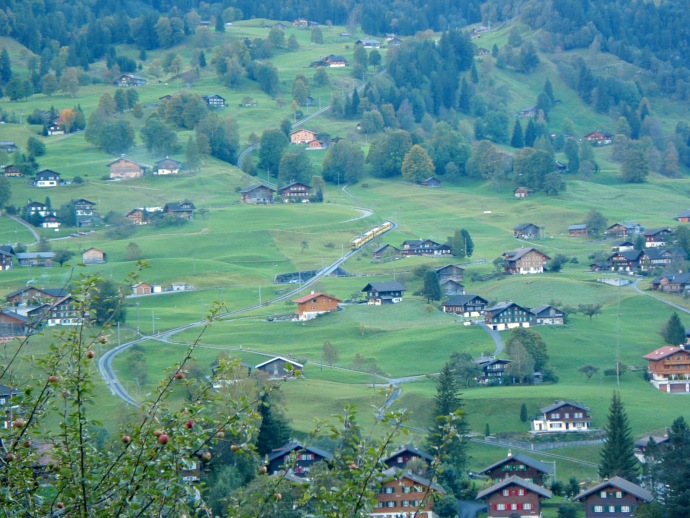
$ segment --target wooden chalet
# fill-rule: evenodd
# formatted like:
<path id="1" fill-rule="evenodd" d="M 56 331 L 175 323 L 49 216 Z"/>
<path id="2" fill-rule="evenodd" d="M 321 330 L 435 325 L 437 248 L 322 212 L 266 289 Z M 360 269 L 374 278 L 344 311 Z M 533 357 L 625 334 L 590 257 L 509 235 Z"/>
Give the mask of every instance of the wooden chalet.
<path id="1" fill-rule="evenodd" d="M 26 267 L 53 267 L 53 259 L 55 254 L 52 252 L 32 252 L 30 253 L 19 253 L 15 254 L 18 261 L 19 266 Z"/>
<path id="2" fill-rule="evenodd" d="M 154 287 L 151 283 L 141 282 L 132 286 L 132 295 L 151 295 L 154 291 Z"/>
<path id="3" fill-rule="evenodd" d="M 194 213 L 196 211 L 196 207 L 192 201 L 188 200 L 185 200 L 177 202 L 169 202 L 164 205 L 163 212 L 181 219 L 189 221 L 193 219 Z"/>
<path id="4" fill-rule="evenodd" d="M 513 454 L 509 451 L 508 456 L 489 466 L 480 471 L 479 474 L 488 476 L 491 480 L 501 480 L 513 476 L 519 477 L 541 486 L 545 485 L 546 478 L 554 474 L 554 467 L 537 460 L 522 453 Z"/>
<path id="5" fill-rule="evenodd" d="M 303 365 L 282 357 L 276 357 L 264 362 L 256 365 L 254 369 L 266 373 L 270 379 L 278 379 L 288 377 L 295 377 L 303 371 Z M 286 368 L 287 365 L 291 365 L 291 369 Z"/>
<path id="6" fill-rule="evenodd" d="M 567 231 L 570 236 L 586 236 L 588 233 L 587 224 L 575 224 L 568 226 Z"/>
<path id="7" fill-rule="evenodd" d="M 477 499 L 484 501 L 487 505 L 488 511 L 487 518 L 541 517 L 541 500 L 552 498 L 552 492 L 523 478 L 513 475 L 478 493 Z"/>
<path id="8" fill-rule="evenodd" d="M 274 474 L 280 471 L 284 471 L 289 474 L 304 478 L 308 478 L 313 465 L 318 462 L 329 462 L 333 459 L 333 455 L 328 451 L 312 446 L 304 445 L 298 441 L 292 440 L 286 444 L 273 450 L 268 457 L 268 474 Z"/>
<path id="9" fill-rule="evenodd" d="M 620 222 L 612 225 L 607 228 L 606 233 L 608 235 L 626 239 L 630 237 L 636 236 L 640 234 L 644 231 L 644 227 L 638 223 L 632 222 Z"/>
<path id="10" fill-rule="evenodd" d="M 300 182 L 294 181 L 278 189 L 278 195 L 286 202 L 308 200 L 310 196 L 311 186 Z"/>
<path id="11" fill-rule="evenodd" d="M 289 136 L 290 136 L 290 142 L 293 144 L 308 144 L 319 137 L 316 132 L 301 128 L 291 132 Z"/>
<path id="12" fill-rule="evenodd" d="M 69 293 L 63 288 L 39 288 L 32 286 L 27 286 L 5 295 L 6 303 L 11 306 L 36 306 L 47 303 L 52 303 L 64 297 Z"/>
<path id="13" fill-rule="evenodd" d="M 677 346 L 666 345 L 642 356 L 649 361 L 647 370 L 650 383 L 656 388 L 661 391 L 669 393 L 690 393 L 690 351 L 685 349 L 685 344 L 681 344 Z"/>
<path id="14" fill-rule="evenodd" d="M 107 254 L 103 251 L 99 249 L 93 247 L 86 250 L 82 253 L 82 263 L 86 265 L 98 264 L 102 264 L 106 263 L 107 259 Z"/>
<path id="15" fill-rule="evenodd" d="M 36 173 L 36 175 L 33 184 L 36 187 L 44 188 L 49 187 L 54 187 L 59 186 L 61 182 L 60 173 L 58 173 L 49 169 L 45 169 Z"/>
<path id="16" fill-rule="evenodd" d="M 397 448 L 387 457 L 383 458 L 383 462 L 390 468 L 395 467 L 402 469 L 406 467 L 409 462 L 419 460 L 423 461 L 430 467 L 433 460 L 433 456 L 423 451 L 417 449 L 411 445 L 404 445 Z"/>
<path id="17" fill-rule="evenodd" d="M 690 273 L 669 273 L 667 274 L 663 274 L 652 281 L 651 286 L 654 291 L 661 291 L 669 293 L 676 293 L 681 294 L 686 292 L 690 287 Z"/>
<path id="18" fill-rule="evenodd" d="M 155 163 L 155 168 L 154 175 L 165 175 L 178 174 L 182 163 L 179 161 L 166 157 L 156 162 Z"/>
<path id="19" fill-rule="evenodd" d="M 422 187 L 435 188 L 440 188 L 442 183 L 438 178 L 434 177 L 430 177 L 425 179 L 421 182 Z"/>
<path id="20" fill-rule="evenodd" d="M 535 325 L 563 325 L 565 322 L 565 313 L 557 308 L 547 304 L 544 304 L 531 309 L 531 311 L 535 317 Z"/>
<path id="21" fill-rule="evenodd" d="M 652 247 L 660 247 L 665 246 L 672 235 L 671 229 L 667 228 L 662 228 L 660 229 L 644 230 L 641 235 L 645 238 L 645 247 L 649 248 Z"/>
<path id="22" fill-rule="evenodd" d="M 450 297 L 450 296 L 463 295 L 465 294 L 465 286 L 457 281 L 451 279 L 447 279 L 439 283 L 443 294 Z"/>
<path id="23" fill-rule="evenodd" d="M 530 310 L 519 305 L 511 301 L 501 302 L 490 308 L 485 308 L 484 313 L 484 322 L 490 328 L 497 331 L 512 329 L 518 327 L 529 327 L 535 323 L 535 319 L 534 315 Z"/>
<path id="24" fill-rule="evenodd" d="M 589 408 L 581 404 L 568 401 L 561 400 L 549 405 L 541 408 L 542 417 L 531 421 L 532 432 L 539 433 L 568 432 L 582 432 L 589 431 L 591 427 L 591 418 L 589 414 Z"/>
<path id="25" fill-rule="evenodd" d="M 435 269 L 440 284 L 448 280 L 452 280 L 458 282 L 462 282 L 464 279 L 464 273 L 465 269 L 459 265 L 455 264 L 449 264 L 445 266 L 441 267 Z"/>
<path id="26" fill-rule="evenodd" d="M 403 299 L 403 295 L 406 290 L 405 286 L 401 283 L 397 281 L 388 281 L 386 282 L 380 282 L 368 283 L 361 291 L 367 293 L 368 305 L 379 305 L 389 303 L 400 303 Z"/>
<path id="27" fill-rule="evenodd" d="M 640 262 L 643 255 L 642 251 L 633 249 L 621 252 L 615 252 L 607 258 L 607 263 L 612 271 L 627 272 L 634 272 L 640 270 Z"/>
<path id="28" fill-rule="evenodd" d="M 5 308 L 0 313 L 0 341 L 2 341 L 17 337 L 27 336 L 38 326 L 25 312 L 21 312 L 16 308 Z"/>
<path id="29" fill-rule="evenodd" d="M 375 518 L 388 518 L 392 516 L 414 516 L 418 518 L 436 518 L 437 515 L 433 512 L 433 503 L 439 495 L 445 495 L 446 491 L 438 484 L 415 474 L 403 471 L 393 467 L 384 472 L 385 477 L 382 481 L 379 491 L 375 496 L 376 502 L 373 509 L 368 516 Z"/>
<path id="30" fill-rule="evenodd" d="M 56 326 L 66 326 L 79 325 L 83 323 L 85 316 L 79 308 L 79 302 L 70 295 L 55 301 L 50 307 L 47 312 L 45 325 L 49 327 Z"/>
<path id="31" fill-rule="evenodd" d="M 651 271 L 656 268 L 668 269 L 670 268 L 677 270 L 683 266 L 686 259 L 686 255 L 684 250 L 680 248 L 662 247 L 652 247 L 643 249 L 643 254 L 640 259 L 640 269 L 643 271 Z"/>
<path id="32" fill-rule="evenodd" d="M 394 246 L 389 244 L 385 244 L 375 249 L 372 253 L 372 259 L 383 259 L 388 257 L 392 257 L 396 258 L 401 256 L 401 250 Z"/>
<path id="33" fill-rule="evenodd" d="M 532 191 L 532 190 L 522 186 L 518 186 L 518 187 L 514 189 L 513 193 L 515 198 L 525 198 L 531 195 Z"/>
<path id="34" fill-rule="evenodd" d="M 140 77 L 136 76 L 132 74 L 123 74 L 115 80 L 115 85 L 122 88 L 127 87 L 136 87 L 145 86 L 147 82 L 146 80 Z"/>
<path id="35" fill-rule="evenodd" d="M 273 196 L 276 191 L 276 189 L 261 184 L 259 185 L 254 185 L 239 191 L 241 195 L 241 202 L 247 204 L 268 204 L 273 203 Z"/>
<path id="36" fill-rule="evenodd" d="M 418 240 L 405 240 L 402 245 L 401 251 L 404 256 L 419 255 L 428 256 L 451 255 L 451 250 L 449 244 L 441 244 L 429 239 L 422 239 Z"/>
<path id="37" fill-rule="evenodd" d="M 636 484 L 618 476 L 614 476 L 597 485 L 583 491 L 573 499 L 584 503 L 585 518 L 592 518 L 605 516 L 615 518 L 634 517 L 636 508 L 641 504 L 650 502 L 654 499 L 652 493 Z"/>
<path id="38" fill-rule="evenodd" d="M 128 180 L 143 177 L 148 167 L 148 166 L 129 160 L 122 156 L 106 165 L 110 170 L 109 176 L 111 180 Z"/>
<path id="39" fill-rule="evenodd" d="M 514 237 L 524 239 L 539 239 L 541 236 L 541 228 L 535 224 L 529 223 L 522 223 L 517 225 L 513 229 Z"/>
<path id="40" fill-rule="evenodd" d="M 296 313 L 300 320 L 310 320 L 322 314 L 337 311 L 341 300 L 329 295 L 319 292 L 311 292 L 311 294 L 293 300 L 298 306 Z"/>
<path id="41" fill-rule="evenodd" d="M 645 454 L 650 444 L 650 441 L 657 445 L 660 453 L 662 453 L 666 450 L 670 440 L 668 435 L 660 436 L 655 436 L 647 435 L 635 441 L 635 448 L 634 453 L 640 462 L 645 463 Z"/>
<path id="42" fill-rule="evenodd" d="M 340 68 L 348 66 L 349 62 L 343 56 L 339 56 L 331 54 L 313 62 L 310 66 L 317 68 Z"/>
<path id="43" fill-rule="evenodd" d="M 474 317 L 481 317 L 484 313 L 488 301 L 480 296 L 472 294 L 455 295 L 442 303 L 441 308 L 443 312 L 456 314 L 467 318 Z"/>
<path id="44" fill-rule="evenodd" d="M 149 210 L 145 208 L 135 208 L 124 216 L 134 224 L 139 225 L 143 225 L 148 224 L 155 213 L 160 211 L 155 211 Z"/>
<path id="45" fill-rule="evenodd" d="M 679 222 L 684 223 L 686 223 L 690 222 L 690 209 L 689 209 L 682 212 L 678 215 L 677 215 L 675 219 Z"/>
<path id="46" fill-rule="evenodd" d="M 547 263 L 551 258 L 537 249 L 522 247 L 515 250 L 504 253 L 502 257 L 505 261 L 505 271 L 512 274 L 539 274 L 545 271 Z"/>
<path id="47" fill-rule="evenodd" d="M 633 241 L 626 240 L 612 244 L 612 252 L 620 252 L 634 250 L 634 245 Z"/>
<path id="48" fill-rule="evenodd" d="M 13 260 L 14 254 L 4 250 L 0 250 L 0 270 L 10 270 L 13 266 Z"/>
<path id="49" fill-rule="evenodd" d="M 472 361 L 482 367 L 482 374 L 478 381 L 483 384 L 489 384 L 493 385 L 502 383 L 502 379 L 505 373 L 505 369 L 511 362 L 511 360 L 497 358 L 494 356 L 485 356 Z"/>
<path id="50" fill-rule="evenodd" d="M 209 109 L 219 109 L 225 107 L 226 103 L 225 99 L 221 96 L 217 94 L 213 94 L 211 95 L 206 95 L 202 96 L 202 100 L 203 99 L 207 105 Z"/>
<path id="51" fill-rule="evenodd" d="M 4 150 L 8 153 L 12 153 L 18 150 L 18 146 L 17 148 L 15 141 L 0 141 L 0 150 Z"/>
<path id="52" fill-rule="evenodd" d="M 601 131 L 594 131 L 584 136 L 585 139 L 594 145 L 607 145 L 612 143 L 613 138 L 613 134 Z"/>
<path id="53" fill-rule="evenodd" d="M 364 38 L 362 39 L 358 39 L 355 43 L 355 45 L 360 45 L 364 47 L 365 48 L 377 48 L 375 49 L 381 48 L 381 43 L 379 40 L 368 38 Z"/>
<path id="54" fill-rule="evenodd" d="M 21 171 L 18 166 L 11 164 L 4 167 L 3 172 L 4 176 L 10 178 L 18 177 L 22 177 L 23 175 Z"/>

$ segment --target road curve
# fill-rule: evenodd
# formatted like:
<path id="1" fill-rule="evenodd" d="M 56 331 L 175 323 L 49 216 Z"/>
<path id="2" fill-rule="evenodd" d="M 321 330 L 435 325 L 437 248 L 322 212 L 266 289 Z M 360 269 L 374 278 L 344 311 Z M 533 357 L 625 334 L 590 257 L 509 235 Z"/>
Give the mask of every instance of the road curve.
<path id="1" fill-rule="evenodd" d="M 31 244 L 36 244 L 39 240 L 39 236 L 34 227 L 22 219 L 16 216 L 11 215 L 7 215 L 8 218 L 25 227 L 32 235 L 34 239 L 34 243 L 28 243 Z"/>

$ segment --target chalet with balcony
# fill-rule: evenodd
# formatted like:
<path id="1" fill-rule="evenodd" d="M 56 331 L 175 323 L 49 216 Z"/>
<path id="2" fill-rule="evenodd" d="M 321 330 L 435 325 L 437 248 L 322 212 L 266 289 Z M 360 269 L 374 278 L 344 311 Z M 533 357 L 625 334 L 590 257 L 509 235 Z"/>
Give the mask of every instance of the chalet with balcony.
<path id="1" fill-rule="evenodd" d="M 530 223 L 522 223 L 517 225 L 513 228 L 514 236 L 515 238 L 526 239 L 539 239 L 541 236 L 541 231 L 540 227 L 534 224 Z"/>
<path id="2" fill-rule="evenodd" d="M 296 130 L 295 130 L 290 133 L 290 142 L 293 144 L 308 144 L 318 138 L 318 134 L 316 132 L 301 128 Z"/>
<path id="3" fill-rule="evenodd" d="M 456 295 L 451 297 L 441 305 L 441 309 L 443 312 L 456 314 L 467 318 L 476 317 L 481 317 L 484 313 L 488 301 L 480 296 L 472 294 L 468 294 L 464 295 Z"/>
<path id="4" fill-rule="evenodd" d="M 423 451 L 417 449 L 410 445 L 404 445 L 397 448 L 387 457 L 382 460 L 389 468 L 393 468 L 393 467 L 401 469 L 405 468 L 410 461 L 420 460 L 424 462 L 430 467 L 433 460 L 433 456 Z"/>
<path id="5" fill-rule="evenodd" d="M 6 166 L 3 169 L 3 173 L 5 177 L 10 178 L 22 177 L 23 175 L 21 171 L 18 166 L 11 164 Z"/>
<path id="6" fill-rule="evenodd" d="M 303 365 L 282 357 L 276 357 L 259 364 L 254 368 L 268 375 L 270 379 L 281 379 L 287 377 L 295 377 L 302 373 L 303 369 Z"/>
<path id="7" fill-rule="evenodd" d="M 668 274 L 663 274 L 652 281 L 651 285 L 653 290 L 657 291 L 661 291 L 669 293 L 676 293 L 681 294 L 686 292 L 690 287 L 690 273 L 670 273 Z"/>
<path id="8" fill-rule="evenodd" d="M 184 220 L 190 221 L 193 219 L 194 213 L 196 210 L 194 203 L 189 200 L 184 200 L 179 202 L 170 202 L 165 204 L 163 209 L 163 213 L 171 215 Z"/>
<path id="9" fill-rule="evenodd" d="M 494 485 L 482 491 L 477 495 L 477 499 L 484 501 L 487 505 L 488 511 L 487 518 L 507 518 L 518 517 L 522 518 L 533 517 L 541 517 L 541 501 L 552 497 L 552 492 L 523 478 L 514 475 L 500 481 Z"/>
<path id="10" fill-rule="evenodd" d="M 645 239 L 645 247 L 649 248 L 652 247 L 660 247 L 665 246 L 672 235 L 671 229 L 667 228 L 658 229 L 646 230 L 641 233 Z"/>
<path id="11" fill-rule="evenodd" d="M 143 225 L 148 224 L 157 212 L 161 212 L 160 207 L 155 210 L 148 208 L 135 208 L 126 214 L 125 217 L 133 224 L 139 225 Z"/>
<path id="12" fill-rule="evenodd" d="M 156 162 L 155 163 L 155 168 L 154 175 L 167 175 L 178 174 L 182 163 L 179 161 L 166 157 Z"/>
<path id="13" fill-rule="evenodd" d="M 405 240 L 402 245 L 401 251 L 404 256 L 419 255 L 430 256 L 447 255 L 451 255 L 451 250 L 449 244 L 441 244 L 429 239 L 420 239 L 418 240 Z"/>
<path id="14" fill-rule="evenodd" d="M 274 449 L 268 457 L 268 474 L 274 474 L 280 471 L 285 471 L 289 474 L 304 478 L 308 478 L 313 465 L 318 462 L 330 462 L 334 456 L 330 452 L 313 446 L 306 446 L 295 440 L 293 440 L 278 448 Z"/>
<path id="15" fill-rule="evenodd" d="M 439 495 L 445 495 L 446 491 L 436 483 L 410 472 L 405 472 L 393 467 L 385 471 L 386 478 L 382 481 L 379 493 L 375 494 L 376 504 L 368 516 L 375 518 L 386 518 L 398 516 L 414 516 L 420 518 L 434 518 L 438 517 L 433 511 L 433 503 Z"/>
<path id="16" fill-rule="evenodd" d="M 5 295 L 6 303 L 11 306 L 38 306 L 47 303 L 51 304 L 56 301 L 64 297 L 69 293 L 63 288 L 39 288 L 32 286 L 27 286 Z"/>
<path id="17" fill-rule="evenodd" d="M 683 266 L 686 258 L 685 250 L 679 248 L 664 247 L 655 247 L 645 248 L 640 259 L 640 269 L 643 271 L 650 271 L 656 268 L 668 269 L 673 267 L 674 271 Z"/>
<path id="18" fill-rule="evenodd" d="M 49 307 L 46 317 L 46 326 L 50 327 L 55 326 L 66 326 L 79 325 L 84 322 L 84 315 L 79 308 L 79 302 L 74 299 L 71 295 L 67 296 L 56 301 Z"/>
<path id="19" fill-rule="evenodd" d="M 622 238 L 626 238 L 634 237 L 641 234 L 644 230 L 643 226 L 637 223 L 633 222 L 619 222 L 621 223 L 616 223 L 607 228 L 606 233 L 611 236 Z"/>
<path id="20" fill-rule="evenodd" d="M 209 109 L 219 109 L 225 107 L 226 102 L 224 98 L 216 93 L 211 95 L 206 95 L 202 96 L 202 100 L 203 99 L 207 105 Z"/>
<path id="21" fill-rule="evenodd" d="M 295 202 L 309 199 L 311 188 L 309 185 L 299 182 L 294 182 L 294 181 L 278 189 L 278 195 L 286 202 Z"/>
<path id="22" fill-rule="evenodd" d="M 134 87 L 145 86 L 147 82 L 146 80 L 140 77 L 136 76 L 132 74 L 123 74 L 115 80 L 115 85 L 122 88 L 129 87 Z"/>
<path id="23" fill-rule="evenodd" d="M 507 365 L 511 363 L 511 360 L 494 358 L 494 356 L 486 356 L 474 360 L 482 369 L 482 373 L 481 377 L 478 381 L 483 384 L 501 384 Z"/>
<path id="24" fill-rule="evenodd" d="M 570 236 L 586 236 L 588 233 L 587 224 L 575 224 L 568 226 L 567 230 Z"/>
<path id="25" fill-rule="evenodd" d="M 76 199 L 78 200 L 73 200 L 71 204 L 74 210 L 76 226 L 79 227 L 92 227 L 94 223 L 94 219 L 99 216 L 95 210 L 96 203 L 90 201 L 85 199 Z"/>
<path id="26" fill-rule="evenodd" d="M 19 253 L 15 254 L 18 261 L 19 266 L 26 267 L 53 267 L 53 259 L 55 254 L 52 252 L 32 252 L 30 253 Z"/>
<path id="27" fill-rule="evenodd" d="M 557 308 L 544 304 L 531 309 L 531 311 L 535 317 L 535 325 L 563 325 L 565 322 L 565 313 Z"/>
<path id="28" fill-rule="evenodd" d="M 539 274 L 545 271 L 547 263 L 551 258 L 537 249 L 522 247 L 515 250 L 504 253 L 502 257 L 505 261 L 505 271 L 512 274 Z"/>
<path id="29" fill-rule="evenodd" d="M 61 181 L 60 177 L 60 173 L 58 173 L 49 169 L 44 169 L 36 174 L 33 184 L 36 187 L 42 188 L 53 187 L 60 185 Z"/>
<path id="30" fill-rule="evenodd" d="M 612 271 L 625 272 L 635 272 L 640 269 L 641 261 L 644 255 L 642 251 L 633 249 L 621 252 L 615 252 L 607 258 L 607 263 Z"/>
<path id="31" fill-rule="evenodd" d="M 584 136 L 585 139 L 594 145 L 608 145 L 612 143 L 613 138 L 613 134 L 607 132 L 599 131 L 594 131 Z"/>
<path id="32" fill-rule="evenodd" d="M 561 400 L 540 409 L 542 417 L 531 421 L 532 433 L 581 432 L 591 431 L 591 418 L 589 414 L 589 408 L 579 403 Z"/>
<path id="33" fill-rule="evenodd" d="M 386 282 L 376 282 L 367 284 L 361 291 L 367 294 L 368 304 L 371 305 L 379 305 L 389 303 L 400 303 L 403 299 L 403 295 L 406 290 L 405 286 L 401 283 L 397 281 L 390 281 Z"/>
<path id="34" fill-rule="evenodd" d="M 315 318 L 319 315 L 330 312 L 337 311 L 341 300 L 329 295 L 319 292 L 312 292 L 310 294 L 294 300 L 298 307 L 295 313 L 298 315 L 299 320 L 309 320 Z"/>
<path id="35" fill-rule="evenodd" d="M 487 326 L 494 330 L 500 331 L 520 327 L 529 327 L 535 323 L 535 316 L 530 310 L 511 301 L 497 303 L 494 307 L 484 309 L 484 321 Z"/>
<path id="36" fill-rule="evenodd" d="M 595 486 L 583 491 L 573 499 L 577 501 L 584 502 L 585 518 L 612 517 L 618 518 L 635 516 L 635 511 L 640 504 L 651 502 L 653 498 L 652 492 L 617 475 Z"/>
<path id="37" fill-rule="evenodd" d="M 667 345 L 657 349 L 643 356 L 648 362 L 648 377 L 652 385 L 659 390 L 668 393 L 690 393 L 690 351 L 686 350 L 685 343 L 678 346 Z"/>
<path id="38" fill-rule="evenodd" d="M 93 247 L 86 250 L 82 253 L 82 263 L 86 265 L 98 264 L 102 264 L 106 263 L 107 259 L 107 254 L 103 251 L 99 249 Z"/>
<path id="39" fill-rule="evenodd" d="M 241 198 L 241 202 L 247 204 L 268 204 L 273 203 L 273 197 L 276 189 L 261 184 L 259 185 L 254 185 L 239 191 Z"/>
<path id="40" fill-rule="evenodd" d="M 13 266 L 13 260 L 14 254 L 9 252 L 5 250 L 0 250 L 0 270 L 10 270 Z"/>
<path id="41" fill-rule="evenodd" d="M 690 209 L 689 209 L 682 212 L 678 215 L 677 215 L 675 219 L 679 222 L 684 223 L 686 223 L 690 222 Z"/>
<path id="42" fill-rule="evenodd" d="M 109 176 L 111 180 L 128 180 L 143 177 L 149 166 L 126 159 L 124 155 L 106 165 L 108 166 L 110 172 Z"/>
<path id="43" fill-rule="evenodd" d="M 323 58 L 312 63 L 310 67 L 321 68 L 340 68 L 345 67 L 349 65 L 347 59 L 342 56 L 333 55 L 331 54 Z"/>
<path id="44" fill-rule="evenodd" d="M 493 480 L 501 480 L 513 476 L 519 477 L 541 486 L 545 485 L 546 478 L 554 474 L 554 467 L 539 461 L 522 453 L 513 454 L 509 451 L 508 456 L 493 464 L 483 469 L 479 473 L 487 476 Z"/>

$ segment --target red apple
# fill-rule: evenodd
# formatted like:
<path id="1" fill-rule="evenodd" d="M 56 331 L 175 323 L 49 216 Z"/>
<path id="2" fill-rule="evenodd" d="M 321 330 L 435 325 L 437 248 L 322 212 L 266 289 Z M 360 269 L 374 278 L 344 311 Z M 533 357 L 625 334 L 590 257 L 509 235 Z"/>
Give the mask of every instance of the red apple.
<path id="1" fill-rule="evenodd" d="M 64 508 L 64 503 L 62 502 L 58 502 L 56 505 L 57 508 L 60 509 Z"/>
<path id="2" fill-rule="evenodd" d="M 13 426 L 19 428 L 23 427 L 26 424 L 24 420 L 22 419 L 17 419 L 13 422 Z"/>
<path id="3" fill-rule="evenodd" d="M 225 436 L 225 432 L 221 430 L 217 432 L 216 435 L 217 438 L 224 438 Z M 232 450 L 235 451 L 237 450 Z"/>
<path id="4" fill-rule="evenodd" d="M 175 379 L 180 380 L 184 378 L 184 373 L 180 371 L 177 371 L 175 374 Z"/>
<path id="5" fill-rule="evenodd" d="M 354 462 L 350 464 L 349 469 L 352 470 L 356 470 L 358 469 L 358 465 Z"/>
<path id="6" fill-rule="evenodd" d="M 59 381 L 59 377 L 56 375 L 51 375 L 49 378 L 49 382 L 54 383 L 58 382 Z"/>
<path id="7" fill-rule="evenodd" d="M 131 441 L 131 437 L 128 435 L 124 435 L 121 440 L 125 444 L 129 444 Z"/>
<path id="8" fill-rule="evenodd" d="M 99 343 L 104 344 L 107 342 L 107 337 L 103 336 L 100 336 L 98 339 Z"/>
<path id="9" fill-rule="evenodd" d="M 89 350 L 87 353 L 86 357 L 90 359 L 94 358 L 95 354 L 93 350 Z"/>
<path id="10" fill-rule="evenodd" d="M 168 435 L 163 433 L 158 438 L 158 442 L 163 445 L 164 445 L 168 442 L 169 438 Z"/>
<path id="11" fill-rule="evenodd" d="M 193 427 L 194 423 L 192 420 L 188 420 L 185 424 L 186 428 L 191 429 Z"/>
<path id="12" fill-rule="evenodd" d="M 13 453 L 9 453 L 6 455 L 6 459 L 8 462 L 13 461 L 17 459 L 17 455 Z"/>

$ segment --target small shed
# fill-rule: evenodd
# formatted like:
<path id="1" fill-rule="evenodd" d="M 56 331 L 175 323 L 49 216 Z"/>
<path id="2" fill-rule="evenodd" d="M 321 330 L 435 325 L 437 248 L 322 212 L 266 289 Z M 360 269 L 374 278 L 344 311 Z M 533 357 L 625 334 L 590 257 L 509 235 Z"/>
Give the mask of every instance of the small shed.
<path id="1" fill-rule="evenodd" d="M 82 254 L 82 263 L 86 265 L 95 264 L 104 264 L 107 260 L 107 254 L 103 251 L 99 249 L 93 247 L 86 250 Z"/>

